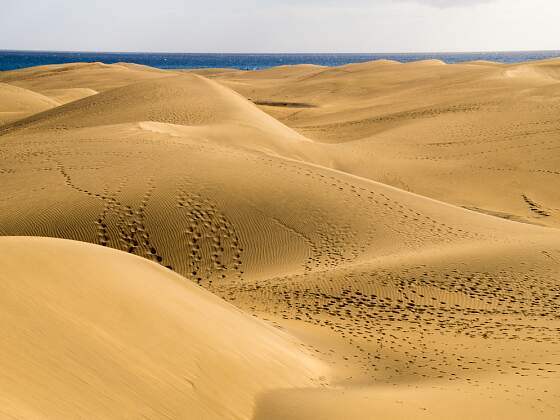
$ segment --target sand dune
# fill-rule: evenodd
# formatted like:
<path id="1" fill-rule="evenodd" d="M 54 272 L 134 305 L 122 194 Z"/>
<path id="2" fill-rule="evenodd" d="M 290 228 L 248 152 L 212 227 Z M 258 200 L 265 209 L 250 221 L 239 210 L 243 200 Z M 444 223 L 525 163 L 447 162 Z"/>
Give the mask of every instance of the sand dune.
<path id="1" fill-rule="evenodd" d="M 60 102 L 35 92 L 5 83 L 0 83 L 0 125 L 6 124 L 10 122 L 18 120 L 37 113 L 60 105 Z"/>
<path id="2" fill-rule="evenodd" d="M 138 83 L 107 91 L 60 107 L 49 113 L 44 113 L 21 122 L 20 126 L 28 126 L 44 128 L 73 128 L 143 121 L 163 122 L 188 126 L 198 126 L 233 121 L 238 123 L 251 122 L 264 119 L 267 124 L 282 127 L 286 132 L 291 131 L 254 107 L 242 97 L 212 81 L 195 75 L 184 74 L 178 76 L 162 78 L 151 81 Z M 120 112 L 115 112 L 111 107 L 116 107 Z"/>
<path id="3" fill-rule="evenodd" d="M 92 261 L 110 259 L 116 263 L 87 271 L 86 290 L 94 287 L 96 275 L 103 276 L 103 297 L 92 301 L 89 308 L 105 307 L 115 293 L 134 309 L 137 295 L 148 296 L 162 282 L 160 299 L 144 302 L 137 310 L 174 339 L 169 356 L 154 361 L 158 384 L 148 383 L 120 363 L 133 392 L 151 392 L 149 417 L 192 418 L 178 412 L 156 411 L 161 407 L 194 407 L 199 417 L 275 419 L 408 418 L 556 418 L 560 408 L 560 276 L 560 200 L 555 183 L 560 164 L 554 135 L 558 130 L 556 60 L 510 66 L 484 63 L 449 65 L 434 61 L 403 64 L 383 61 L 337 67 L 293 66 L 252 72 L 230 71 L 163 72 L 132 65 L 73 65 L 0 74 L 0 81 L 9 77 L 19 86 L 29 77 L 28 87 L 69 102 L 0 127 L 1 165 L 0 234 L 7 236 L 44 236 L 78 240 L 121 250 L 170 268 L 185 279 L 153 264 L 106 249 L 64 241 L 4 239 L 6 248 L 27 249 L 33 259 L 55 246 L 57 259 L 67 254 Z M 193 372 L 189 354 L 219 349 L 195 368 L 209 373 L 193 390 L 173 382 L 178 372 Z M 114 407 L 101 397 L 81 400 L 76 413 L 96 403 L 104 416 Z M 149 336 L 151 326 L 133 324 L 140 344 Z M 96 325 L 115 334 L 112 318 L 95 318 Z M 25 417 L 24 406 L 41 412 L 49 406 L 14 405 L 14 412 Z M 201 337 L 200 325 L 207 313 L 216 314 Z M 265 322 L 250 320 L 224 300 Z M 49 299 L 67 289 L 68 283 L 59 283 Z M 131 394 L 119 392 L 123 401 L 132 404 Z M 190 284 L 198 283 L 222 300 Z M 246 372 L 263 372 L 258 381 Z M 122 276 L 130 280 L 124 285 L 114 281 Z M 233 370 L 220 377 L 224 364 Z M 31 282 L 20 287 L 28 294 Z M 67 299 L 78 291 L 68 289 Z"/>
<path id="4" fill-rule="evenodd" d="M 253 410 L 255 396 L 267 389 L 313 385 L 312 378 L 320 373 L 320 367 L 291 339 L 243 313 L 175 274 L 145 260 L 93 245 L 52 239 L 11 237 L 0 239 L 2 272 L 0 276 L 3 338 L 0 343 L 0 362 L 2 373 L 0 380 L 0 416 L 4 418 L 77 418 L 87 416 L 112 419 L 119 418 L 249 418 Z"/>
<path id="5" fill-rule="evenodd" d="M 130 84 L 135 82 L 174 75 L 170 72 L 164 72 L 160 70 L 147 67 L 124 63 L 115 65 L 108 65 L 101 63 L 78 63 L 74 64 L 40 66 L 20 70 L 0 72 L 0 125 L 24 118 L 59 105 L 83 98 L 99 92 Z M 27 91 L 18 91 L 18 87 Z"/>
<path id="6" fill-rule="evenodd" d="M 48 89 L 42 91 L 44 95 L 52 99 L 57 101 L 59 104 L 63 104 L 71 102 L 90 96 L 97 94 L 98 92 L 92 89 L 88 88 L 69 88 L 65 89 Z"/>
<path id="7" fill-rule="evenodd" d="M 46 89 L 88 88 L 97 91 L 104 91 L 139 81 L 170 76 L 174 73 L 148 67 L 124 63 L 109 65 L 101 63 L 74 63 L 70 64 L 39 66 L 19 70 L 0 72 L 0 81 L 39 92 Z"/>
<path id="8" fill-rule="evenodd" d="M 427 66 L 425 62 L 409 63 L 405 65 L 376 62 L 350 65 L 292 77 L 274 76 L 263 78 L 263 72 L 241 72 L 216 75 L 219 80 L 247 97 L 262 103 L 287 102 L 307 103 L 314 106 L 298 109 L 269 106 L 261 108 L 304 135 L 317 141 L 338 144 L 329 148 L 336 157 L 338 166 L 351 173 L 455 204 L 533 223 L 559 226 L 560 195 L 554 187 L 559 176 L 560 156 L 555 138 L 560 128 L 557 115 L 560 104 L 558 97 L 560 60 L 549 60 L 541 62 L 512 65 L 485 65 L 473 64 Z"/>

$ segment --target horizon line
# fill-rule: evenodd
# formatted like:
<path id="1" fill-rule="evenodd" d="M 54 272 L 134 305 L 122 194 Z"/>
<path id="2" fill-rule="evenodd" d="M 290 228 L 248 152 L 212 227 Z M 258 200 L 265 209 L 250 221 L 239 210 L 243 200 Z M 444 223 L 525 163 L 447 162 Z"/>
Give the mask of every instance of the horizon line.
<path id="1" fill-rule="evenodd" d="M 501 53 L 526 53 L 531 52 L 535 53 L 560 52 L 560 49 L 554 49 L 534 50 L 530 49 L 526 50 L 490 50 L 468 51 L 420 51 L 394 52 L 180 52 L 158 51 L 117 51 L 73 50 L 10 49 L 6 49 L 0 48 L 0 52 L 33 53 L 79 53 L 90 54 L 94 53 L 101 54 L 158 54 L 181 55 L 398 55 L 429 54 L 478 54 Z"/>

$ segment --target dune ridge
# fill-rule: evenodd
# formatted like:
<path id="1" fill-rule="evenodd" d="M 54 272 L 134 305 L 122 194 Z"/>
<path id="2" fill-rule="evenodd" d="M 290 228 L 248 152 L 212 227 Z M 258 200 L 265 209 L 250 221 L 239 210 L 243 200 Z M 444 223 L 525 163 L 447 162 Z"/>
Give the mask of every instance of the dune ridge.
<path id="1" fill-rule="evenodd" d="M 18 120 L 45 110 L 59 106 L 60 102 L 41 94 L 19 87 L 4 83 L 0 83 L 0 126 L 7 123 Z"/>

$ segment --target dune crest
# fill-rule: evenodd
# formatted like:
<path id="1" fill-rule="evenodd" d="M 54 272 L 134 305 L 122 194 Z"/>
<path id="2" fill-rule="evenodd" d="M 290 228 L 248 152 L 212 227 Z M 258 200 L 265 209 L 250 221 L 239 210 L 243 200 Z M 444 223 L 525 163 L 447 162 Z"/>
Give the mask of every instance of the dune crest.
<path id="1" fill-rule="evenodd" d="M 4 83 L 0 83 L 0 125 L 6 124 L 57 106 L 61 103 L 49 97 L 23 88 Z"/>
<path id="2" fill-rule="evenodd" d="M 48 89 L 88 88 L 97 91 L 103 91 L 140 81 L 170 76 L 174 73 L 145 66 L 133 65 L 94 63 L 74 63 L 40 66 L 11 71 L 0 72 L 0 81 L 32 90 L 38 92 Z"/>

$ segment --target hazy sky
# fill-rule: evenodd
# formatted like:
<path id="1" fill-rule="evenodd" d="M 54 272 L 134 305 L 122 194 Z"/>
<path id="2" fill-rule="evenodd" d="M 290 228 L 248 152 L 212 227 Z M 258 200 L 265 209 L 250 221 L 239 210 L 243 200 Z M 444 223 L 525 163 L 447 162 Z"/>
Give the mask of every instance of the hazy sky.
<path id="1" fill-rule="evenodd" d="M 560 49 L 560 0 L 281 0 L 0 0 L 0 49 L 193 52 L 414 52 Z"/>

